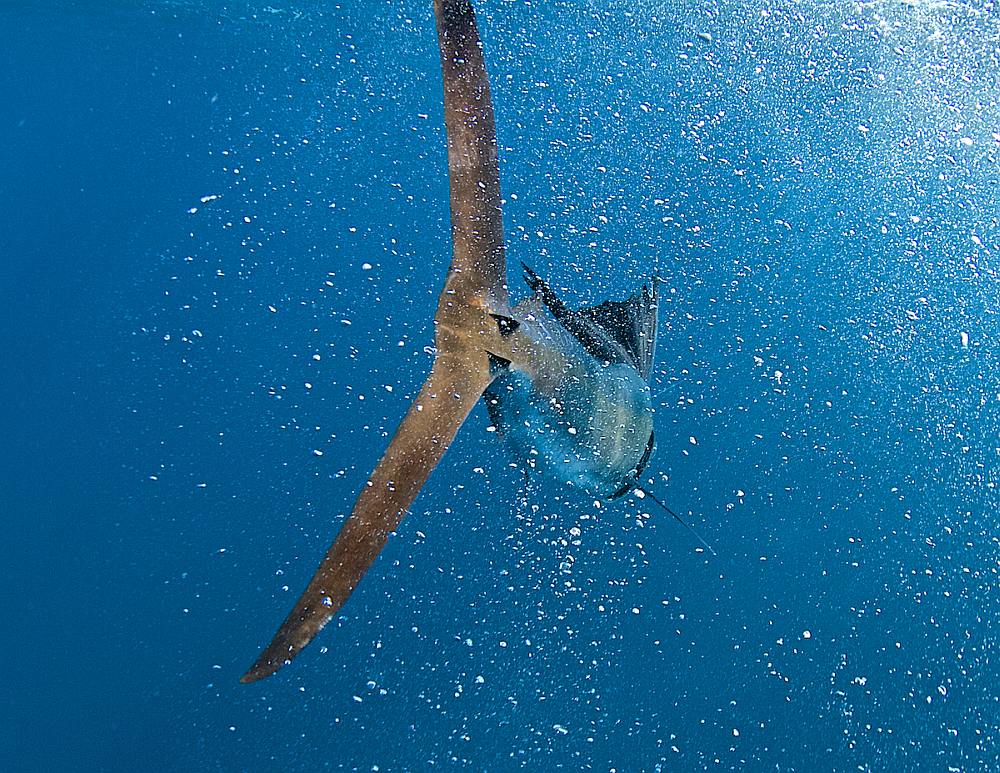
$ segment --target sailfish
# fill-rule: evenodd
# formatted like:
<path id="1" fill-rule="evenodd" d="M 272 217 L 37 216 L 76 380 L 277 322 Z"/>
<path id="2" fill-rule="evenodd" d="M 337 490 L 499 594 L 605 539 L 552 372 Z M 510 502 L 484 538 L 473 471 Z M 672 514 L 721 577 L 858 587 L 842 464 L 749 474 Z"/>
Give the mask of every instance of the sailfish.
<path id="1" fill-rule="evenodd" d="M 431 370 L 311 581 L 267 647 L 240 680 L 246 683 L 266 678 L 291 661 L 339 611 L 387 542 L 477 402 L 484 398 L 491 421 L 525 465 L 565 480 L 599 498 L 614 499 L 635 489 L 654 449 L 652 402 L 648 384 L 657 334 L 658 281 L 628 299 L 573 310 L 527 265 L 523 273 L 533 295 L 512 308 L 508 295 L 495 121 L 482 46 L 470 0 L 435 0 L 434 7 L 443 76 L 453 254 L 434 318 L 436 353 Z"/>

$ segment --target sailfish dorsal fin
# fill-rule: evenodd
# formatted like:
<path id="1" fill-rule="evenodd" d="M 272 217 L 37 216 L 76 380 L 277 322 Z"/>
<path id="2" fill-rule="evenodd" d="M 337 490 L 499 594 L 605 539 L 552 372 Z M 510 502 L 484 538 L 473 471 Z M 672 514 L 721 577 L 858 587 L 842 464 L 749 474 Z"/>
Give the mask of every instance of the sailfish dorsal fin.
<path id="1" fill-rule="evenodd" d="M 645 285 L 640 291 L 624 301 L 606 301 L 594 306 L 580 308 L 577 313 L 587 318 L 602 328 L 627 350 L 632 357 L 635 365 L 644 379 L 648 380 L 654 359 L 657 328 L 659 289 L 659 277 L 654 277 L 651 290 Z"/>
<path id="2" fill-rule="evenodd" d="M 594 356 L 610 362 L 624 361 L 633 365 L 647 381 L 652 368 L 657 330 L 659 277 L 654 277 L 651 290 L 645 285 L 638 293 L 623 301 L 606 301 L 600 304 L 575 310 L 569 308 L 543 279 L 529 267 L 522 263 L 526 282 L 560 323 Z"/>

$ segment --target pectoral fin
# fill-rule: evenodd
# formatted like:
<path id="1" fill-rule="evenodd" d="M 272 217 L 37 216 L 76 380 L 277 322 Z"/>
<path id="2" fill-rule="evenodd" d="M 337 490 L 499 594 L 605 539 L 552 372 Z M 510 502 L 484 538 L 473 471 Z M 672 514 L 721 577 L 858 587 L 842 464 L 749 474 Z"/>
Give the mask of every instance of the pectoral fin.
<path id="1" fill-rule="evenodd" d="M 272 674 L 295 657 L 339 610 L 373 562 L 421 489 L 471 410 L 493 378 L 484 352 L 481 357 L 438 356 L 423 387 L 396 432 L 387 450 L 359 495 L 353 510 L 305 591 L 266 649 L 241 679 L 244 683 L 256 681 Z"/>

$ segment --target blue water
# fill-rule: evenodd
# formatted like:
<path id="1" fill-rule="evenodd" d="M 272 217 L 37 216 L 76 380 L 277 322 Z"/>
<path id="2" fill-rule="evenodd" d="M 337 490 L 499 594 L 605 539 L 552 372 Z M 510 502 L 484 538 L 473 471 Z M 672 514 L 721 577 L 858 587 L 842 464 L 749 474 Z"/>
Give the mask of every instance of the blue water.
<path id="1" fill-rule="evenodd" d="M 1000 534 L 997 484 L 1000 459 L 1000 222 L 1000 10 L 992 3 L 482 2 L 480 21 L 495 95 L 510 259 L 527 261 L 575 304 L 627 297 L 656 271 L 666 279 L 653 391 L 658 449 L 649 467 L 658 492 L 698 527 L 720 555 L 711 558 L 670 518 L 634 498 L 598 507 L 581 493 L 520 472 L 478 407 L 402 526 L 341 615 L 292 666 L 257 686 L 237 683 L 303 587 L 430 365 L 431 317 L 450 251 L 441 88 L 430 3 L 135 2 L 124 4 L 0 3 L 0 318 L 3 352 L 0 506 L 4 515 L 2 770 L 298 770 L 994 770 L 1000 768 Z"/>

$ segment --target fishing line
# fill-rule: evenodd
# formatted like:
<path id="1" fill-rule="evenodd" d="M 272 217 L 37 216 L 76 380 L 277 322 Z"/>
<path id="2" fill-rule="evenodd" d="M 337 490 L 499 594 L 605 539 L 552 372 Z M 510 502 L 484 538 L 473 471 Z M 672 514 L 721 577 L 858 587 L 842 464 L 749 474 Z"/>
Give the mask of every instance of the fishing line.
<path id="1" fill-rule="evenodd" d="M 716 552 L 701 536 L 695 529 L 658 498 L 650 492 L 640 487 L 636 487 L 635 490 L 650 498 L 668 513 L 689 531 L 700 543 L 700 544 L 714 556 L 719 556 Z"/>

